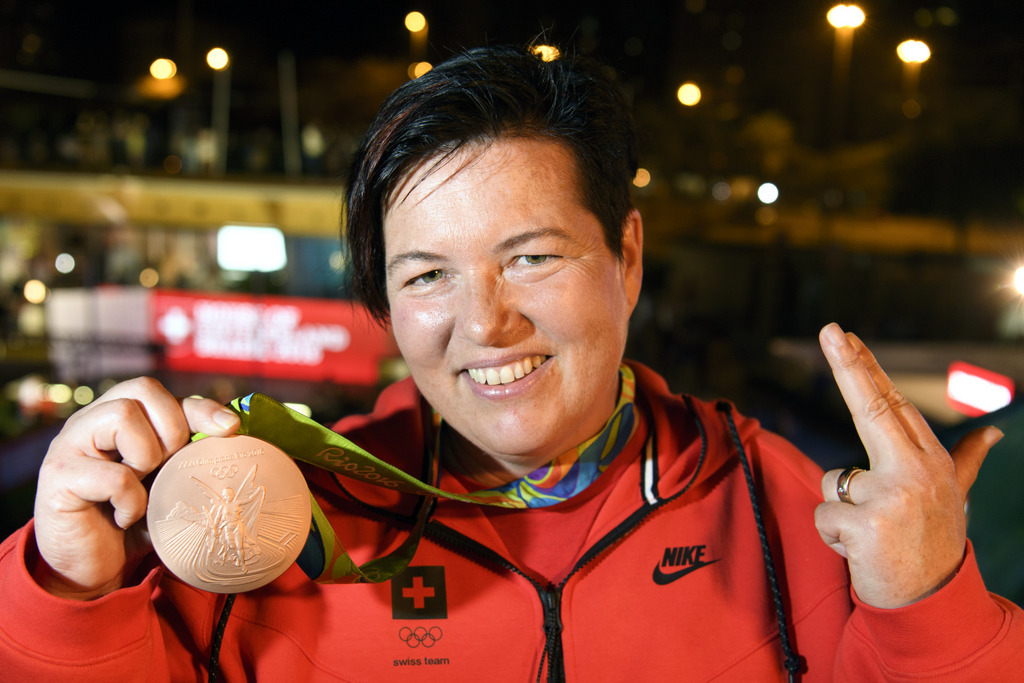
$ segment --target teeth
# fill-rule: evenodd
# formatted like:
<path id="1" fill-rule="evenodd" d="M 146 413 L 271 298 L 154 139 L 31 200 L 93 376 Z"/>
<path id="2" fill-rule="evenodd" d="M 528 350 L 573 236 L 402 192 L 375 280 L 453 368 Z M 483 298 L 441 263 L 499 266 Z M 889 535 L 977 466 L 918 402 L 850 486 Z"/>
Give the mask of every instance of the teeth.
<path id="1" fill-rule="evenodd" d="M 490 385 L 509 384 L 528 375 L 545 361 L 547 357 L 538 355 L 527 357 L 519 361 L 496 368 L 468 368 L 468 374 L 477 383 Z"/>

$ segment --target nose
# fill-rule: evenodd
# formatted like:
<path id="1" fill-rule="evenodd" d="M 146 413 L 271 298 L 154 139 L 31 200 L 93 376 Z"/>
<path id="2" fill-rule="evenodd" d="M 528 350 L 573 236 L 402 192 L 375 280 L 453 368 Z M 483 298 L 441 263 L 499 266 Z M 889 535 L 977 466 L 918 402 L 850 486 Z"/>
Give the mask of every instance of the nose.
<path id="1" fill-rule="evenodd" d="M 458 325 L 463 336 L 475 345 L 489 347 L 503 347 L 513 345 L 523 337 L 527 323 L 519 309 L 518 299 L 512 287 L 501 280 L 495 281 L 486 281 L 482 279 L 475 279 L 463 288 L 458 315 Z"/>

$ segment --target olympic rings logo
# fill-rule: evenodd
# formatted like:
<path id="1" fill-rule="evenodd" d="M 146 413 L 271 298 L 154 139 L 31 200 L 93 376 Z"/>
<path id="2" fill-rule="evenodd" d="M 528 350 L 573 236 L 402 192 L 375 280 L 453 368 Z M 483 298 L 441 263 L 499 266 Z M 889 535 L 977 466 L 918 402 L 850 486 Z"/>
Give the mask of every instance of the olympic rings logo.
<path id="1" fill-rule="evenodd" d="M 233 465 L 224 465 L 220 467 L 215 467 L 211 469 L 211 475 L 220 480 L 233 477 L 238 471 L 237 465 L 231 464 Z"/>
<path id="2" fill-rule="evenodd" d="M 421 627 L 414 628 L 404 627 L 399 631 L 399 638 L 411 648 L 415 648 L 421 645 L 428 648 L 432 646 L 443 637 L 443 633 L 439 626 L 435 626 L 428 629 Z"/>

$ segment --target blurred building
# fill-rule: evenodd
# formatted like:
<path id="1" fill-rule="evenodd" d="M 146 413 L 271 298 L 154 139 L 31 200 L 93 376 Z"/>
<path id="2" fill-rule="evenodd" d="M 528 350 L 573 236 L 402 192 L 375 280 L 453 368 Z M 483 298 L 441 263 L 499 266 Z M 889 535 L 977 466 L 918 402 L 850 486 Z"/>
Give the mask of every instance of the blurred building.
<path id="1" fill-rule="evenodd" d="M 0 466 L 20 484 L 33 470 L 12 466 L 11 452 L 37 461 L 54 425 L 115 381 L 140 372 L 155 374 L 179 392 L 230 398 L 255 389 L 306 405 L 321 420 L 367 406 L 379 385 L 403 372 L 392 347 L 365 319 L 350 324 L 376 347 L 368 379 L 347 383 L 333 370 L 290 372 L 267 364 L 184 367 L 173 339 L 197 328 L 195 299 L 262 321 L 271 306 L 285 307 L 289 341 L 303 336 L 297 317 L 348 300 L 338 237 L 344 184 L 354 148 L 383 97 L 410 76 L 410 65 L 442 59 L 460 46 L 537 40 L 599 57 L 617 71 L 636 113 L 643 170 L 634 193 L 645 223 L 646 286 L 634 318 L 628 354 L 658 368 L 679 391 L 732 398 L 823 461 L 856 458 L 857 442 L 814 343 L 818 328 L 833 319 L 867 339 L 936 424 L 951 425 L 967 417 L 950 409 L 943 394 L 951 361 L 964 360 L 1023 382 L 1024 298 L 1011 284 L 1024 253 L 1024 5 L 1006 2 L 922 6 L 903 0 L 868 9 L 864 25 L 845 35 L 825 22 L 824 7 L 793 3 L 650 0 L 640 3 L 424 3 L 428 27 L 413 35 L 402 24 L 406 8 L 368 3 L 297 3 L 280 12 L 184 0 L 152 6 L 118 0 L 97 5 L 15 0 L 0 4 L 0 386 Z M 283 236 L 286 263 L 270 273 L 221 267 L 217 233 L 224 225 L 275 226 Z M 909 37 L 927 42 L 932 57 L 912 69 L 896 57 L 896 44 Z M 224 47 L 229 65 L 219 70 L 203 62 L 208 49 Z M 175 61 L 174 73 L 159 79 L 149 70 L 158 57 Z M 700 95 L 682 103 L 676 92 L 685 81 Z M 320 340 L 338 339 L 339 332 L 324 328 Z"/>

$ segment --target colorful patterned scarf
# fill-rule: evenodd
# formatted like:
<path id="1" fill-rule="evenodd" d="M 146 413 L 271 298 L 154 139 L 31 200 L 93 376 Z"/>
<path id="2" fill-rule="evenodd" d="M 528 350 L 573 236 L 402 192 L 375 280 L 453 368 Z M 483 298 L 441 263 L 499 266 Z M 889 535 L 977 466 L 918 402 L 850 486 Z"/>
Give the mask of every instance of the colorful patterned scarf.
<path id="1" fill-rule="evenodd" d="M 636 428 L 634 400 L 635 396 L 635 377 L 630 368 L 623 364 L 620 368 L 620 394 L 615 410 L 601 431 L 587 441 L 555 458 L 547 464 L 519 479 L 495 488 L 471 492 L 470 497 L 483 502 L 492 502 L 496 499 L 504 499 L 506 507 L 529 508 L 546 507 L 568 500 L 584 490 L 606 470 L 629 441 Z M 441 452 L 441 417 L 435 412 L 435 453 Z"/>

